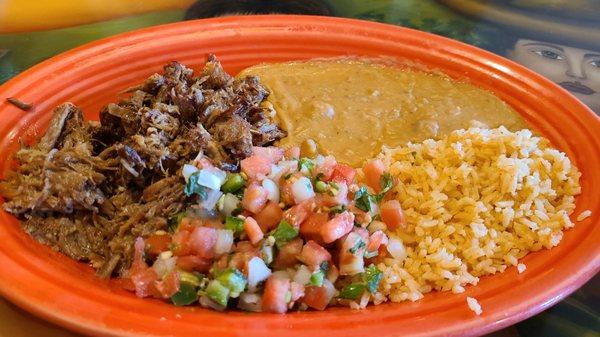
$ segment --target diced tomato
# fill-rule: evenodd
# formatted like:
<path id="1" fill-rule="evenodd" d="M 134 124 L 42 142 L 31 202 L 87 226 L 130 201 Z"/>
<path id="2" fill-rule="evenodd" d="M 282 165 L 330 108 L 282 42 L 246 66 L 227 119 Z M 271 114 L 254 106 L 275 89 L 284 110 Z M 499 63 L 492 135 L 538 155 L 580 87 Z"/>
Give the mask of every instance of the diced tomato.
<path id="1" fill-rule="evenodd" d="M 284 153 L 284 157 L 288 160 L 299 159 L 300 155 L 300 147 L 298 146 L 292 146 L 294 147 L 287 148 Z"/>
<path id="2" fill-rule="evenodd" d="M 257 251 L 250 251 L 248 252 L 244 252 L 234 253 L 231 258 L 228 264 L 229 267 L 238 269 L 243 273 L 247 275 L 248 269 L 248 262 L 254 257 L 260 257 L 260 253 Z"/>
<path id="3" fill-rule="evenodd" d="M 286 300 L 287 294 L 290 290 L 290 280 L 288 279 L 281 278 L 275 275 L 271 275 L 267 280 L 265 284 L 264 293 L 262 299 L 262 309 L 264 312 L 283 313 L 287 312 L 288 307 Z"/>
<path id="4" fill-rule="evenodd" d="M 135 240 L 134 247 L 134 257 L 129 272 L 129 276 L 134 274 L 139 273 L 148 269 L 148 266 L 144 260 L 144 256 L 145 244 L 144 240 L 140 236 Z"/>
<path id="5" fill-rule="evenodd" d="M 360 225 L 365 227 L 372 221 L 372 217 L 370 213 L 362 210 L 357 207 L 356 208 L 355 202 L 351 202 L 348 208 L 349 211 L 355 215 L 355 222 L 359 223 Z"/>
<path id="6" fill-rule="evenodd" d="M 338 205 L 343 205 L 347 206 L 349 202 L 348 199 L 348 188 L 346 182 L 338 182 L 337 185 L 338 192 L 334 195 L 327 193 L 321 193 L 317 195 L 318 199 L 316 202 L 319 205 L 330 207 Z"/>
<path id="7" fill-rule="evenodd" d="M 213 219 L 203 219 L 201 222 L 201 226 L 210 228 L 219 229 L 224 229 L 225 227 L 224 223 L 220 220 L 217 218 Z"/>
<path id="8" fill-rule="evenodd" d="M 290 284 L 291 299 L 291 303 L 299 299 L 304 296 L 305 292 L 305 286 L 292 281 Z"/>
<path id="9" fill-rule="evenodd" d="M 296 238 L 286 244 L 280 249 L 275 258 L 273 264 L 274 268 L 279 269 L 284 269 L 290 267 L 292 267 L 297 264 L 297 258 L 302 250 L 303 244 L 303 240 L 300 238 Z"/>
<path id="10" fill-rule="evenodd" d="M 202 258 L 209 259 L 215 257 L 214 247 L 216 243 L 217 239 L 217 232 L 215 229 L 206 227 L 196 227 L 190 235 L 189 239 L 189 243 L 192 253 Z"/>
<path id="11" fill-rule="evenodd" d="M 269 160 L 272 164 L 276 164 L 277 163 L 283 159 L 285 150 L 281 148 L 275 147 L 253 147 L 252 150 L 253 151 L 253 155 L 263 157 L 269 159 Z"/>
<path id="12" fill-rule="evenodd" d="M 232 257 L 233 256 L 227 255 L 229 254 L 225 254 L 218 258 L 218 260 L 213 265 L 216 270 L 223 270 L 227 268 L 228 268 L 229 262 Z"/>
<path id="13" fill-rule="evenodd" d="M 282 177 L 280 180 L 280 200 L 286 205 L 294 205 L 295 202 L 292 190 L 293 181 L 290 179 L 286 179 Z"/>
<path id="14" fill-rule="evenodd" d="M 320 231 L 324 242 L 326 243 L 330 243 L 340 238 L 351 231 L 353 227 L 354 221 L 354 216 L 351 212 L 345 211 L 327 222 L 322 226 Z"/>
<path id="15" fill-rule="evenodd" d="M 378 230 L 371 234 L 371 235 L 369 239 L 369 243 L 367 247 L 367 251 L 370 252 L 374 252 L 378 250 L 381 245 L 387 245 L 388 241 L 388 239 L 386 235 L 383 231 L 379 230 Z"/>
<path id="16" fill-rule="evenodd" d="M 168 235 L 152 235 L 144 240 L 146 245 L 146 251 L 152 255 L 156 256 L 157 255 L 164 251 L 167 251 L 171 242 L 171 237 Z"/>
<path id="17" fill-rule="evenodd" d="M 339 273 L 342 275 L 354 275 L 364 271 L 364 254 L 366 247 L 368 236 L 367 234 L 363 236 L 356 232 L 351 232 L 344 238 L 339 251 Z M 363 245 L 360 245 L 360 243 L 362 239 Z"/>
<path id="18" fill-rule="evenodd" d="M 302 250 L 297 259 L 310 267 L 315 271 L 323 262 L 332 260 L 331 254 L 324 248 L 315 242 L 310 239 L 302 248 Z"/>
<path id="19" fill-rule="evenodd" d="M 191 254 L 191 248 L 189 243 L 190 231 L 185 230 L 181 230 L 177 232 L 172 236 L 171 250 L 175 256 L 183 256 Z"/>
<path id="20" fill-rule="evenodd" d="M 258 248 L 253 245 L 252 244 L 250 241 L 238 241 L 234 249 L 235 252 L 249 252 L 253 253 L 258 252 Z"/>
<path id="21" fill-rule="evenodd" d="M 245 191 L 241 202 L 243 207 L 244 208 L 255 214 L 259 212 L 264 208 L 267 203 L 268 199 L 268 191 L 261 186 L 255 183 L 248 186 Z"/>
<path id="22" fill-rule="evenodd" d="M 178 231 L 187 231 L 191 233 L 196 227 L 201 225 L 201 221 L 198 219 L 193 218 L 189 217 L 184 217 L 181 221 L 178 227 Z"/>
<path id="23" fill-rule="evenodd" d="M 311 213 L 305 221 L 301 223 L 300 228 L 300 235 L 306 239 L 315 241 L 317 243 L 324 243 L 321 234 L 321 229 L 329 219 L 327 213 Z"/>
<path id="24" fill-rule="evenodd" d="M 382 221 L 386 224 L 388 230 L 394 230 L 400 227 L 406 228 L 406 221 L 400 204 L 398 200 L 390 200 L 385 202 L 380 205 L 380 213 Z"/>
<path id="25" fill-rule="evenodd" d="M 369 237 L 369 233 L 367 229 L 365 228 L 359 227 L 355 227 L 353 230 L 353 232 L 357 233 L 363 240 L 366 243 L 368 243 Z"/>
<path id="26" fill-rule="evenodd" d="M 240 163 L 241 171 L 247 175 L 251 180 L 261 180 L 267 175 L 271 172 L 271 167 L 272 163 L 270 159 L 266 157 L 262 156 L 253 155 L 244 159 Z"/>
<path id="27" fill-rule="evenodd" d="M 315 175 L 320 175 L 324 181 L 328 181 L 330 180 L 334 170 L 334 167 L 338 164 L 333 156 L 325 156 L 322 163 L 317 165 L 314 171 Z"/>
<path id="28" fill-rule="evenodd" d="M 130 277 L 124 277 L 122 278 L 118 278 L 113 280 L 118 287 L 133 292 L 135 292 L 135 286 L 133 282 Z"/>
<path id="29" fill-rule="evenodd" d="M 367 185 L 374 189 L 378 193 L 381 189 L 381 177 L 384 173 L 385 169 L 384 165 L 382 161 L 378 159 L 374 159 L 366 163 L 363 168 L 363 172 L 364 172 Z"/>
<path id="30" fill-rule="evenodd" d="M 339 271 L 335 264 L 330 264 L 327 273 L 326 277 L 330 282 L 335 283 L 339 276 Z"/>
<path id="31" fill-rule="evenodd" d="M 147 297 L 153 295 L 152 289 L 154 285 L 154 283 L 158 278 L 158 276 L 154 269 L 148 267 L 148 269 L 132 274 L 130 278 L 134 285 L 136 294 L 139 297 Z"/>
<path id="32" fill-rule="evenodd" d="M 310 199 L 302 202 L 294 206 L 283 212 L 283 217 L 289 224 L 295 228 L 299 228 L 300 224 L 307 219 L 310 214 L 314 204 L 314 200 Z"/>
<path id="33" fill-rule="evenodd" d="M 335 289 L 332 283 L 326 280 L 321 287 L 311 286 L 305 287 L 305 295 L 300 301 L 310 307 L 317 310 L 324 310 L 333 297 L 334 295 Z"/>
<path id="34" fill-rule="evenodd" d="M 161 281 L 156 281 L 154 285 L 160 294 L 162 298 L 166 299 L 170 297 L 179 291 L 180 282 L 179 275 L 178 271 L 173 271 L 165 276 L 165 278 Z"/>
<path id="35" fill-rule="evenodd" d="M 356 174 L 356 170 L 350 166 L 338 163 L 334 166 L 332 174 L 330 180 L 336 182 L 344 182 L 349 185 L 353 183 Z"/>
<path id="36" fill-rule="evenodd" d="M 210 269 L 211 265 L 211 260 L 202 258 L 194 255 L 188 255 L 186 256 L 181 256 L 177 257 L 176 263 L 177 267 L 185 271 L 191 271 L 206 272 Z"/>
<path id="37" fill-rule="evenodd" d="M 196 159 L 194 160 L 194 164 L 197 168 L 202 169 L 208 169 L 215 168 L 214 166 L 208 157 L 204 156 L 200 157 L 202 158 Z"/>
<path id="38" fill-rule="evenodd" d="M 273 228 L 275 228 L 281 220 L 283 215 L 283 211 L 277 202 L 269 201 L 263 209 L 254 216 L 255 219 L 258 224 L 263 232 L 266 232 Z"/>
<path id="39" fill-rule="evenodd" d="M 245 218 L 243 226 L 245 231 L 252 244 L 255 245 L 262 239 L 264 235 L 260 227 L 256 221 L 256 220 L 251 217 L 247 217 Z"/>

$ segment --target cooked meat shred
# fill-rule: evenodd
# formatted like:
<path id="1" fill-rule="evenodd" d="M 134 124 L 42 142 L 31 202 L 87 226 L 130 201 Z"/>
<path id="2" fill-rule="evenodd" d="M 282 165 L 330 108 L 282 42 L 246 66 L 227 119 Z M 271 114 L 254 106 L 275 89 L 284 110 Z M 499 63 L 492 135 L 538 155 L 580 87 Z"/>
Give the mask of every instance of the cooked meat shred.
<path id="1" fill-rule="evenodd" d="M 235 78 L 227 74 L 214 56 L 210 54 L 207 62 L 198 76 L 194 77 L 193 70 L 177 62 L 166 64 L 163 74 L 154 74 L 141 84 L 126 91 L 127 98 L 107 105 L 100 111 L 99 122 L 84 122 L 82 111 L 71 103 L 64 103 L 54 110 L 48 129 L 36 145 L 23 147 L 14 155 L 19 165 L 16 171 L 8 172 L 0 185 L 0 192 L 5 198 L 4 209 L 20 218 L 23 228 L 38 241 L 47 244 L 73 258 L 91 263 L 102 277 L 120 274 L 129 267 L 133 254 L 133 241 L 138 236 L 145 236 L 167 228 L 168 219 L 197 201 L 183 193 L 184 180 L 181 174 L 181 166 L 202 154 L 208 156 L 224 170 L 237 170 L 241 159 L 251 155 L 253 146 L 266 146 L 286 135 L 273 121 L 271 112 L 263 102 L 269 94 L 256 77 Z"/>
<path id="2" fill-rule="evenodd" d="M 5 100 L 9 103 L 24 111 L 28 111 L 32 109 L 33 107 L 33 105 L 29 103 L 27 103 L 13 97 L 10 97 Z"/>

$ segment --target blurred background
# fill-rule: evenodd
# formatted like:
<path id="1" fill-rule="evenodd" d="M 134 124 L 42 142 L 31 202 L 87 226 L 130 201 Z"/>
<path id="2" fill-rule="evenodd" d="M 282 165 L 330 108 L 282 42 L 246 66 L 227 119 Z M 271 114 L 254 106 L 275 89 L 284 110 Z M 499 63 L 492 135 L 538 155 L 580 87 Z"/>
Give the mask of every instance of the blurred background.
<path id="1" fill-rule="evenodd" d="M 39 62 L 72 48 L 97 39 L 140 28 L 173 22 L 228 15 L 244 15 L 278 13 L 334 16 L 356 18 L 393 24 L 438 34 L 479 47 L 508 58 L 543 75 L 569 91 L 600 116 L 600 0 L 369 0 L 288 1 L 210 0 L 125 0 L 113 1 L 91 0 L 0 0 L 0 84 Z M 600 277 L 596 276 L 586 285 L 569 297 L 545 312 L 509 328 L 496 332 L 491 336 L 578 336 L 591 337 L 600 336 Z M 0 298 L 0 337 L 39 336 L 77 336 L 33 317 Z"/>

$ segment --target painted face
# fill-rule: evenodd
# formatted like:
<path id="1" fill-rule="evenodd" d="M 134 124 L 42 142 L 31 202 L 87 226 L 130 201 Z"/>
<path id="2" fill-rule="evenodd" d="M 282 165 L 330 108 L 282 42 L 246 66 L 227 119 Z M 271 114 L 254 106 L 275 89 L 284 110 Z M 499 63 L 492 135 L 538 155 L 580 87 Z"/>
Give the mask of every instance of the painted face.
<path id="1" fill-rule="evenodd" d="M 537 72 L 553 81 L 569 91 L 598 114 L 600 114 L 600 52 L 593 51 L 569 47 L 562 45 L 533 40 L 519 39 L 512 50 L 508 52 L 508 57 L 513 60 Z"/>

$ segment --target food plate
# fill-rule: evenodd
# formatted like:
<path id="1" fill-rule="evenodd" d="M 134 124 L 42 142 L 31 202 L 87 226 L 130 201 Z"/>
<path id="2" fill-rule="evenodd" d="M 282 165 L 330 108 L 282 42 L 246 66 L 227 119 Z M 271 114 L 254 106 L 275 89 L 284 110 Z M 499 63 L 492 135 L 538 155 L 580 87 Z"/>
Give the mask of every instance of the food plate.
<path id="1" fill-rule="evenodd" d="M 259 63 L 349 55 L 388 58 L 398 63 L 443 72 L 491 91 L 516 109 L 530 125 L 573 159 L 583 174 L 581 181 L 583 192 L 578 198 L 574 216 L 589 208 L 593 215 L 567 232 L 558 247 L 528 255 L 523 261 L 528 271 L 519 275 L 514 267 L 501 274 L 482 278 L 478 286 L 468 288 L 464 294 L 434 293 L 415 303 L 388 303 L 358 311 L 345 308 L 332 308 L 322 312 L 301 312 L 284 315 L 229 312 L 225 314 L 206 310 L 199 307 L 181 308 L 157 300 L 141 299 L 119 287 L 115 282 L 97 279 L 91 267 L 76 262 L 36 242 L 21 230 L 16 219 L 3 211 L 0 215 L 0 267 L 0 294 L 28 311 L 81 333 L 111 336 L 162 336 L 202 334 L 224 336 L 303 336 L 307 335 L 348 336 L 380 335 L 385 336 L 467 336 L 488 333 L 529 317 L 556 303 L 590 279 L 600 269 L 600 196 L 597 192 L 600 188 L 600 119 L 568 92 L 529 70 L 495 55 L 449 39 L 400 27 L 355 20 L 304 16 L 254 16 L 221 18 L 179 23 L 145 29 L 101 40 L 59 55 L 32 68 L 0 87 L 0 156 L 7 159 L 18 147 L 18 140 L 33 141 L 48 122 L 52 107 L 69 100 L 84 109 L 87 118 L 96 118 L 100 107 L 112 101 L 123 89 L 140 82 L 168 61 L 176 60 L 196 68 L 204 62 L 208 53 L 216 53 L 227 71 L 235 73 L 248 66 Z M 24 112 L 4 101 L 8 96 L 35 103 L 34 111 Z M 476 317 L 466 304 L 466 296 L 477 297 L 485 312 Z M 0 168 L 3 173 L 13 164 L 5 160 Z"/>

